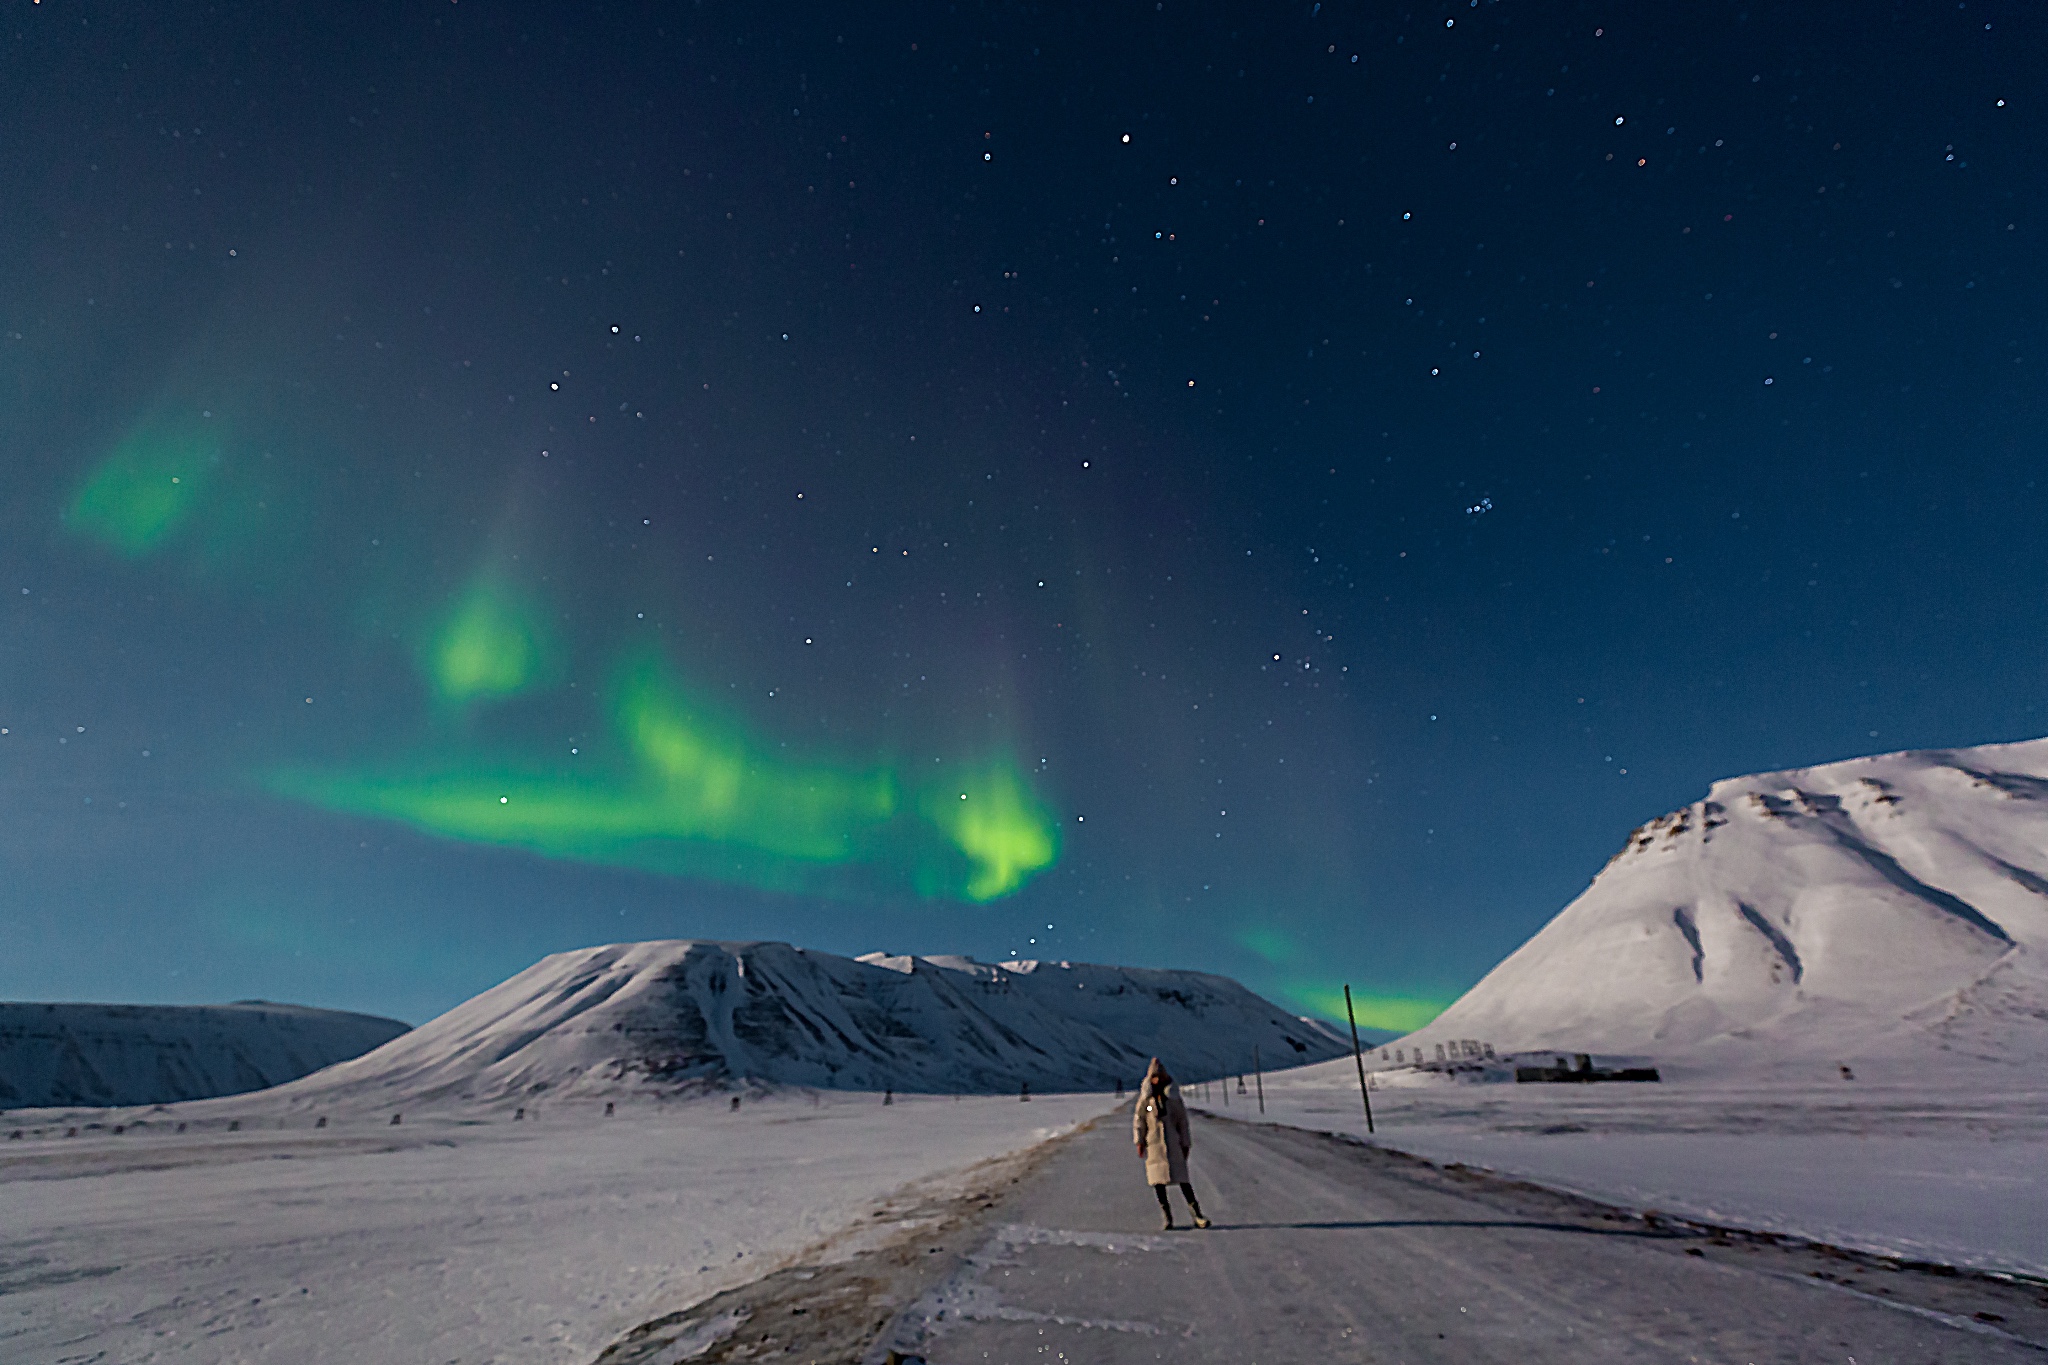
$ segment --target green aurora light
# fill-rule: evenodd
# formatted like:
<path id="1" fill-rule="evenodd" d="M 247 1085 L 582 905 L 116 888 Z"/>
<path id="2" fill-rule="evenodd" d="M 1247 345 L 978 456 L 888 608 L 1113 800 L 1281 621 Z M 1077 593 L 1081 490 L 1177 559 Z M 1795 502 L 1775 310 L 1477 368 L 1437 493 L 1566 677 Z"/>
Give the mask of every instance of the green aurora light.
<path id="1" fill-rule="evenodd" d="M 663 835 L 733 843 L 788 858 L 835 863 L 851 858 L 870 835 L 896 813 L 899 806 L 896 780 L 888 771 L 847 772 L 827 767 L 800 768 L 751 750 L 742 737 L 695 714 L 653 669 L 634 670 L 620 689 L 615 718 L 630 746 Z"/>
<path id="2" fill-rule="evenodd" d="M 75 495 L 65 515 L 66 525 L 128 559 L 141 559 L 169 541 L 189 519 L 220 456 L 217 444 L 202 436 L 142 428 L 132 432 L 95 466 Z"/>
<path id="3" fill-rule="evenodd" d="M 891 768 L 792 763 L 692 708 L 658 667 L 627 669 L 611 700 L 612 720 L 628 759 L 607 773 L 577 774 L 474 755 L 403 771 L 275 771 L 262 780 L 271 791 L 333 810 L 394 820 L 439 837 L 522 849 L 547 857 L 715 878 L 782 890 L 829 890 L 879 878 L 929 897 L 987 902 L 1014 893 L 1058 856 L 1058 826 L 1008 761 L 973 765 L 911 787 Z"/>
<path id="4" fill-rule="evenodd" d="M 1409 1033 L 1431 1022 L 1449 1006 L 1449 1000 L 1367 993 L 1354 989 L 1351 998 L 1356 1021 L 1361 1027 Z M 1338 1022 L 1345 1021 L 1345 999 L 1341 988 L 1318 983 L 1295 983 L 1281 986 L 1277 993 L 1298 1007 L 1322 1018 Z"/>
<path id="5" fill-rule="evenodd" d="M 982 901 L 1008 894 L 1033 873 L 1051 864 L 1056 856 L 1056 834 L 1011 766 L 995 766 L 963 776 L 956 793 L 951 787 L 929 790 L 919 804 L 920 812 L 972 861 L 976 870 L 965 889 L 970 899 Z"/>
<path id="6" fill-rule="evenodd" d="M 1275 924 L 1261 923 L 1238 930 L 1237 943 L 1278 971 L 1281 978 L 1270 987 L 1272 994 L 1317 1017 L 1340 1022 L 1346 1020 L 1345 997 L 1341 984 L 1332 984 L 1327 975 L 1315 970 L 1315 954 L 1303 947 L 1289 932 Z M 1425 1026 L 1450 1005 L 1451 1000 L 1408 994 L 1385 994 L 1353 988 L 1350 1002 L 1356 1022 L 1362 1027 L 1406 1033 Z"/>
<path id="7" fill-rule="evenodd" d="M 690 705 L 662 668 L 645 664 L 624 670 L 607 703 L 618 756 L 569 770 L 514 749 L 478 747 L 467 722 L 442 728 L 457 748 L 377 767 L 350 769 L 274 768 L 258 779 L 270 791 L 323 808 L 396 821 L 440 838 L 526 849 L 541 856 L 738 882 L 772 889 L 860 895 L 891 885 L 927 898 L 987 902 L 1013 894 L 1058 859 L 1059 825 L 1006 757 L 920 766 L 793 761 L 776 745 Z M 207 557 L 246 533 L 266 504 L 224 479 L 221 446 L 213 433 L 147 421 L 136 426 L 90 470 L 63 513 L 65 527 L 127 559 L 139 560 L 184 542 Z M 541 609 L 499 573 L 485 569 L 421 633 L 416 662 L 443 716 L 534 692 L 561 675 L 560 650 Z"/>
<path id="8" fill-rule="evenodd" d="M 511 696 L 534 683 L 545 652 L 545 632 L 537 613 L 526 608 L 509 590 L 488 577 L 476 582 L 437 629 L 428 646 L 426 661 L 428 676 L 443 701 L 458 702 L 485 697 Z"/>

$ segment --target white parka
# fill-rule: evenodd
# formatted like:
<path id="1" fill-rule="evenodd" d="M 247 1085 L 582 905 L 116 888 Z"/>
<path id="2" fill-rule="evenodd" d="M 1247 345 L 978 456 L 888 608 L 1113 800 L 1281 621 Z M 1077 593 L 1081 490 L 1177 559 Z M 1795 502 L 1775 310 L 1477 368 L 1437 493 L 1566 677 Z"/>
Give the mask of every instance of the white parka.
<path id="1" fill-rule="evenodd" d="M 1144 1156 L 1147 1182 L 1156 1185 L 1185 1183 L 1189 1180 L 1187 1157 L 1191 1149 L 1191 1133 L 1186 1109 L 1177 1087 L 1161 1067 L 1148 1073 L 1135 1105 L 1133 1119 L 1133 1139 Z"/>

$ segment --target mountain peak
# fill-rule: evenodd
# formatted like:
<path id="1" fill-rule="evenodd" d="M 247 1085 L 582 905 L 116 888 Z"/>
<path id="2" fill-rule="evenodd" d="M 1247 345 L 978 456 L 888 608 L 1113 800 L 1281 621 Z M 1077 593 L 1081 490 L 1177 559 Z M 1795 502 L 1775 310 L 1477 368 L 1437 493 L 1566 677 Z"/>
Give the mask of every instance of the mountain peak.
<path id="1" fill-rule="evenodd" d="M 1192 1078 L 1249 1070 L 1255 1045 L 1268 1066 L 1324 1060 L 1347 1050 L 1331 1033 L 1291 1016 L 1227 978 L 1202 973 L 1031 961 L 985 965 L 968 958 L 872 953 L 855 960 L 775 942 L 667 941 L 604 945 L 555 954 L 385 1047 L 278 1092 L 293 1104 L 408 1099 L 490 1103 L 546 1094 L 688 1093 L 744 1081 L 850 1089 L 964 1093 L 1106 1089 L 1136 1082 L 1152 1054 Z"/>
<path id="2" fill-rule="evenodd" d="M 1585 892 L 1414 1039 L 1479 1039 L 1501 1050 L 1550 1049 L 1759 1060 L 1937 1051 L 1995 1061 L 2048 1055 L 2048 739 L 1964 749 L 1908 751 L 1716 781 L 1706 797 L 1637 828 Z"/>

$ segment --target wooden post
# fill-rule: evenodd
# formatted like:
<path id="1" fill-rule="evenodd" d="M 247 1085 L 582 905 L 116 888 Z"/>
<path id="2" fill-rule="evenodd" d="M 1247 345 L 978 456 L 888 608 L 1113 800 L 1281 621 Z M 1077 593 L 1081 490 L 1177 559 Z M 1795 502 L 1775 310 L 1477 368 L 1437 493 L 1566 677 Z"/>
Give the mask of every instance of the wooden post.
<path id="1" fill-rule="evenodd" d="M 1348 982 L 1344 987 L 1344 993 L 1347 1009 L 1347 1019 L 1349 1023 L 1354 1046 L 1354 1056 L 1357 1067 L 1365 1116 L 1369 1135 L 1373 1135 L 1375 1131 L 1369 1096 L 1369 1089 L 1362 1063 L 1362 1057 Z"/>
<path id="2" fill-rule="evenodd" d="M 1265 1112 L 1263 1093 L 1262 1070 L 1260 1066 L 1258 1048 L 1254 1044 L 1253 1053 L 1255 1076 L 1255 1082 L 1257 1089 L 1259 1111 L 1262 1116 Z"/>

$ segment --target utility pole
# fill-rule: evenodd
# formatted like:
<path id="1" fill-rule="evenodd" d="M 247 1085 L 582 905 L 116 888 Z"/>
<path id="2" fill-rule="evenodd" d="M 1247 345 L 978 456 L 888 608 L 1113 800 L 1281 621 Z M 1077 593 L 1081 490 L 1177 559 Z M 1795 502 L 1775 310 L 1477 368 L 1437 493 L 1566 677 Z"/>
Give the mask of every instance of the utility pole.
<path id="1" fill-rule="evenodd" d="M 1259 1111 L 1262 1116 L 1265 1112 L 1263 1093 L 1262 1070 L 1260 1065 L 1258 1049 L 1254 1044 L 1253 1055 L 1255 1074 L 1255 1082 L 1257 1089 Z"/>
<path id="2" fill-rule="evenodd" d="M 1375 1132 L 1369 1096 L 1369 1088 L 1363 1068 L 1361 1052 L 1348 982 L 1344 987 L 1348 1020 L 1354 1047 L 1354 1057 L 1357 1067 L 1369 1136 Z"/>

